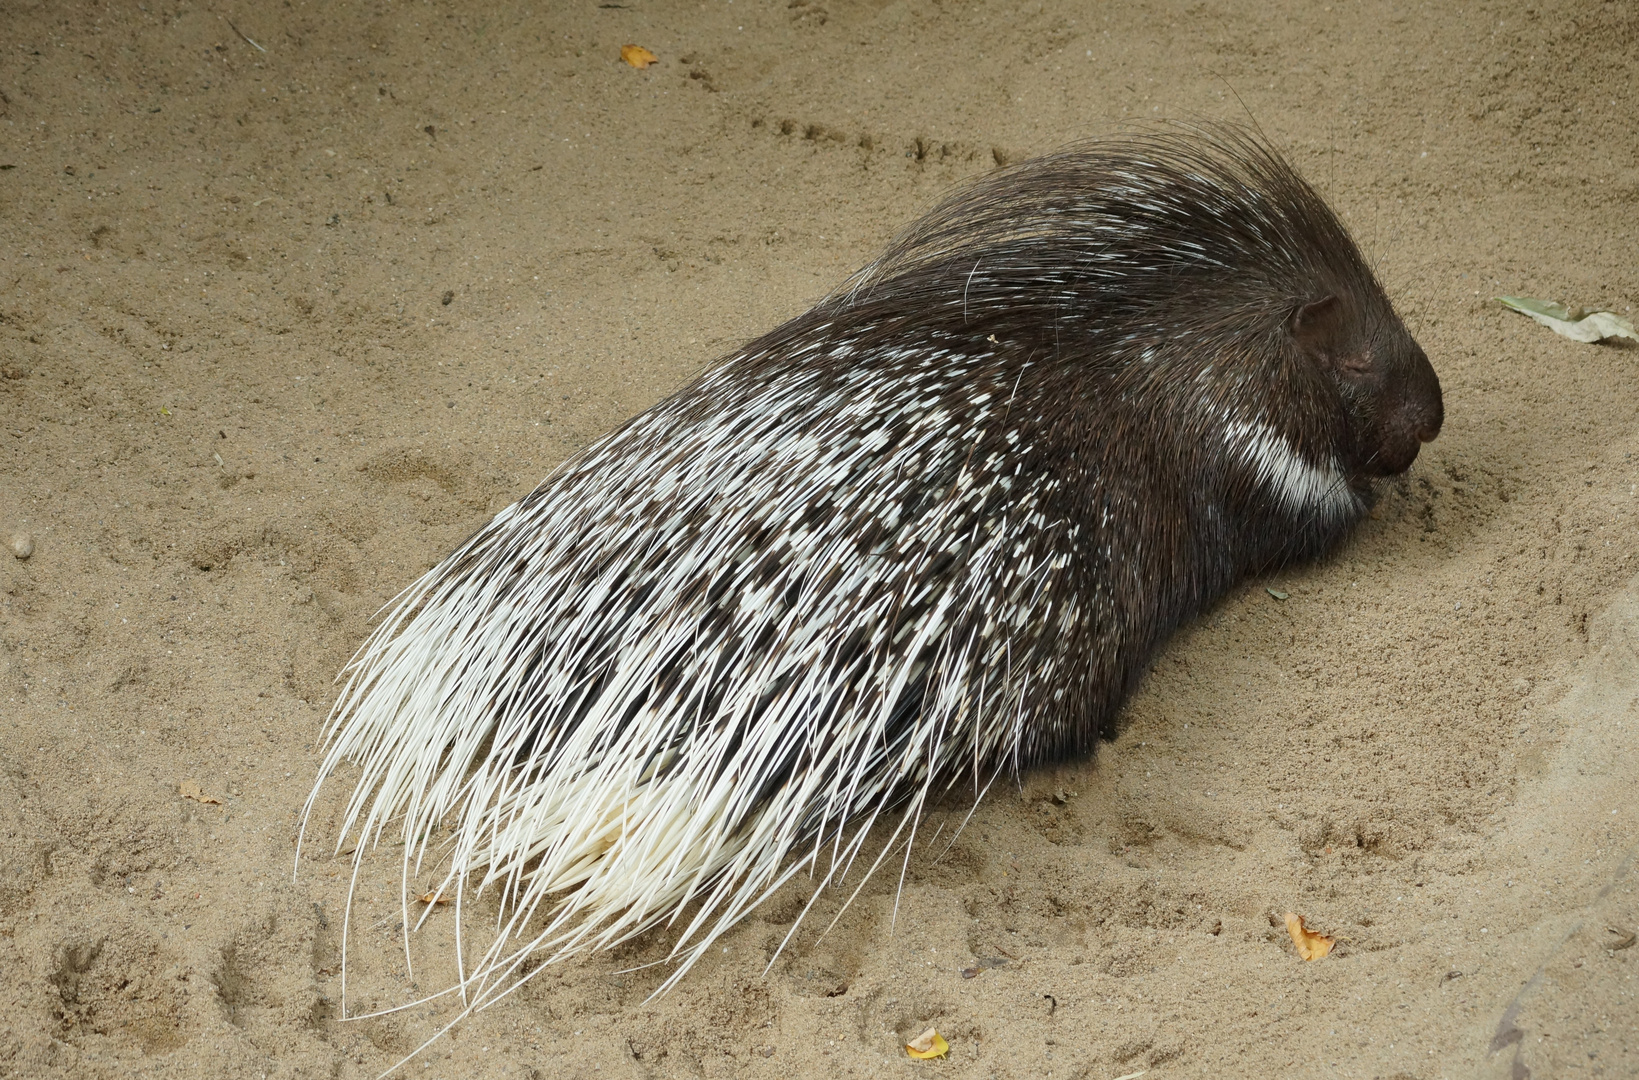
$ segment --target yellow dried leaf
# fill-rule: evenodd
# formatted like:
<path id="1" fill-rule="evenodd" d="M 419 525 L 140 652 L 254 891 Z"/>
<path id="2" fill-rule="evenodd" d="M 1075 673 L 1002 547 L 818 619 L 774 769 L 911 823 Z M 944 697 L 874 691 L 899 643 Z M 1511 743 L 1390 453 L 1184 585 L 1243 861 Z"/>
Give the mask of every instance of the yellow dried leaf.
<path id="1" fill-rule="evenodd" d="M 633 44 L 622 45 L 620 52 L 621 59 L 631 67 L 639 69 L 645 69 L 658 61 L 658 56 L 646 48 Z"/>
<path id="2" fill-rule="evenodd" d="M 1326 956 L 1331 950 L 1334 944 L 1334 938 L 1308 930 L 1304 925 L 1302 917 L 1289 911 L 1285 916 L 1285 923 L 1298 954 L 1306 961 L 1312 961 Z"/>
<path id="3" fill-rule="evenodd" d="M 419 897 L 420 902 L 431 905 L 434 904 L 448 904 L 448 898 L 438 891 L 430 890 Z"/>
<path id="4" fill-rule="evenodd" d="M 906 1044 L 907 1053 L 911 1058 L 924 1060 L 945 1056 L 949 1050 L 949 1043 L 931 1027 Z"/>
<path id="5" fill-rule="evenodd" d="M 221 799 L 205 794 L 197 783 L 190 781 L 184 781 L 179 784 L 179 793 L 183 798 L 192 799 L 203 804 L 221 804 Z"/>

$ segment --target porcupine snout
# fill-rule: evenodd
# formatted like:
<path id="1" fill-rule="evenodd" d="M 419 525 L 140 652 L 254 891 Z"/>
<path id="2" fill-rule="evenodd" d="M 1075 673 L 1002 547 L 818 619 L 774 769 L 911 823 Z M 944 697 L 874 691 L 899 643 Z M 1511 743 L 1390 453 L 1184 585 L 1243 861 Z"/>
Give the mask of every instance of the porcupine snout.
<path id="1" fill-rule="evenodd" d="M 1443 400 L 1439 379 L 1423 350 L 1407 335 L 1387 365 L 1388 372 L 1381 398 L 1381 413 L 1377 429 L 1378 447 L 1367 471 L 1386 476 L 1404 472 L 1415 461 L 1421 445 L 1437 438 L 1443 423 Z"/>

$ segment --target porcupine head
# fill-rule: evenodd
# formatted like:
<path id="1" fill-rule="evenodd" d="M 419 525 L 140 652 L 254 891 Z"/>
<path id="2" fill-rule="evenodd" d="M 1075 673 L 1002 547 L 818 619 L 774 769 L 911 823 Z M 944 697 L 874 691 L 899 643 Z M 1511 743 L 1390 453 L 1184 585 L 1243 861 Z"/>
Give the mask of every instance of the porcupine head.
<path id="1" fill-rule="evenodd" d="M 1444 422 L 1440 381 L 1343 225 L 1321 198 L 1267 143 L 1230 127 L 1098 141 L 994 174 L 958 192 L 895 240 L 888 251 L 810 316 L 873 326 L 885 346 L 911 336 L 986 344 L 999 358 L 986 373 L 1008 396 L 1008 425 L 1018 428 L 1019 472 L 1046 476 L 1043 521 L 1066 521 L 1093 540 L 1078 545 L 1066 591 L 1107 598 L 1087 652 L 1099 659 L 1089 704 L 1059 732 L 1032 731 L 1037 758 L 1089 749 L 1094 732 L 1109 734 L 1115 712 L 1161 639 L 1244 577 L 1332 548 L 1370 508 L 1373 480 L 1405 471 Z"/>

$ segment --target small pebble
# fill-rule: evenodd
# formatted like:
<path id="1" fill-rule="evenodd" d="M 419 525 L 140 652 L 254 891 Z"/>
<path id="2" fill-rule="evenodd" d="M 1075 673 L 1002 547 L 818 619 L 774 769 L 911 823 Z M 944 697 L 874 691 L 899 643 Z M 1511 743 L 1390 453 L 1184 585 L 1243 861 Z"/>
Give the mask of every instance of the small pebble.
<path id="1" fill-rule="evenodd" d="M 17 559 L 26 561 L 34 552 L 34 541 L 32 536 L 24 531 L 17 531 L 12 534 L 8 540 L 8 547 Z"/>

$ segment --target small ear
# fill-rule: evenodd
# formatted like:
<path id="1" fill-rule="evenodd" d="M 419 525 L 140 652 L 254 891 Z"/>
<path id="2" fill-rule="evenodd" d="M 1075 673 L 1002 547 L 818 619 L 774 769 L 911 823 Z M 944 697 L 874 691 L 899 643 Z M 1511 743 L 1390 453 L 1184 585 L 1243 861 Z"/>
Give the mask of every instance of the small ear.
<path id="1" fill-rule="evenodd" d="M 1344 321 L 1343 303 L 1335 294 L 1302 306 L 1292 317 L 1288 326 L 1292 337 L 1306 353 L 1319 357 L 1333 356 L 1340 351 L 1343 343 Z"/>

